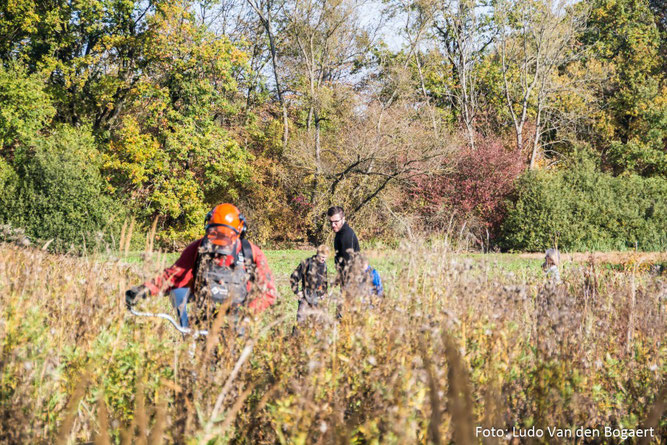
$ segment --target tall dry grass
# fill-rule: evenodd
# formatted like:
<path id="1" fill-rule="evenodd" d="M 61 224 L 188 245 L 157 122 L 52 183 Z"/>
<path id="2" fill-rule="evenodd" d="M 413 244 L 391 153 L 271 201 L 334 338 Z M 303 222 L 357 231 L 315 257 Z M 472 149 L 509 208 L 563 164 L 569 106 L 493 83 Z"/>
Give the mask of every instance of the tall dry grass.
<path id="1" fill-rule="evenodd" d="M 133 318 L 124 307 L 123 290 L 150 276 L 164 264 L 159 254 L 140 267 L 113 260 L 50 255 L 42 251 L 0 244 L 0 442 L 5 443 L 282 443 L 505 443 L 496 439 L 475 437 L 475 427 L 632 427 L 651 425 L 665 432 L 664 402 L 667 349 L 664 344 L 667 327 L 665 277 L 603 269 L 592 263 L 565 270 L 563 286 L 500 271 L 482 261 L 473 262 L 448 251 L 446 247 L 416 243 L 401 249 L 400 266 L 384 275 L 387 297 L 372 309 L 348 297 L 341 322 L 334 319 L 337 291 L 333 292 L 327 314 L 290 336 L 295 306 L 285 295 L 274 308 L 250 324 L 244 336 L 236 336 L 223 320 L 215 329 L 219 334 L 194 343 L 158 320 Z M 152 309 L 169 309 L 165 298 L 141 303 Z"/>

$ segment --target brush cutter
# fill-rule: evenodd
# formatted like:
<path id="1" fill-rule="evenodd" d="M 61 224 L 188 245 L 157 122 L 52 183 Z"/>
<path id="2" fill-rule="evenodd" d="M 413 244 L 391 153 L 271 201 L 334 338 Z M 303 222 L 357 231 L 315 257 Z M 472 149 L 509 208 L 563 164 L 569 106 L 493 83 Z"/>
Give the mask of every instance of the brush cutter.
<path id="1" fill-rule="evenodd" d="M 160 313 L 140 312 L 135 310 L 133 307 L 129 309 L 133 315 L 141 317 L 155 317 L 164 319 L 170 322 L 173 327 L 177 330 L 183 334 L 187 335 L 191 335 L 195 338 L 202 336 L 208 336 L 208 330 L 195 330 L 188 328 L 181 327 L 170 314 Z"/>

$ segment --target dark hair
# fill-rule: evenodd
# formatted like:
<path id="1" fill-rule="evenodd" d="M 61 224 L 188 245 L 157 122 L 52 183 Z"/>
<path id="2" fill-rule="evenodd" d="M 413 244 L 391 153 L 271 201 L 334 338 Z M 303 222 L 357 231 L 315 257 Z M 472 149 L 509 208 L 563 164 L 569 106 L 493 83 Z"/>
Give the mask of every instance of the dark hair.
<path id="1" fill-rule="evenodd" d="M 344 212 L 342 207 L 338 206 L 332 206 L 334 207 L 330 207 L 327 212 L 327 216 L 330 217 L 339 214 L 344 217 Z"/>

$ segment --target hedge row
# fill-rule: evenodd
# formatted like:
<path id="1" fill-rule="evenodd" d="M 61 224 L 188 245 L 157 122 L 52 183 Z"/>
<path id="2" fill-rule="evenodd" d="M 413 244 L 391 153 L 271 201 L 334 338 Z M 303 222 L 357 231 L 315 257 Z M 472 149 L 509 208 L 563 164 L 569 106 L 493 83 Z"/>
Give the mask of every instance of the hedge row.
<path id="1" fill-rule="evenodd" d="M 514 198 L 508 206 L 508 215 L 503 223 L 500 244 L 506 250 L 540 251 L 552 245 L 556 239 L 559 246 L 572 251 L 603 250 L 622 250 L 633 248 L 651 251 L 667 249 L 667 180 L 661 177 L 645 178 L 634 175 L 616 177 L 599 171 L 591 159 L 581 158 L 565 169 L 554 172 L 546 171 L 528 172 L 519 179 Z"/>

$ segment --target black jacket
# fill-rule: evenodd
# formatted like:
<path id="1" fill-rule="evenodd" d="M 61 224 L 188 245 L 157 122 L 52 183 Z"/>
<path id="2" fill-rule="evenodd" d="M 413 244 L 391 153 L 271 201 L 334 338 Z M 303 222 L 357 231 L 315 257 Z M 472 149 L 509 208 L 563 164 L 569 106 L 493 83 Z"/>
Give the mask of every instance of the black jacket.
<path id="1" fill-rule="evenodd" d="M 345 222 L 342 228 L 336 233 L 334 241 L 335 259 L 336 268 L 339 273 L 345 271 L 349 264 L 351 256 L 350 250 L 353 252 L 359 252 L 360 250 L 358 239 L 353 229 Z"/>
<path id="2" fill-rule="evenodd" d="M 290 282 L 292 290 L 295 294 L 299 292 L 299 284 L 306 300 L 312 303 L 318 300 L 327 293 L 328 286 L 327 277 L 327 267 L 326 263 L 321 263 L 316 260 L 316 255 L 302 261 L 293 272 L 290 277 Z"/>

